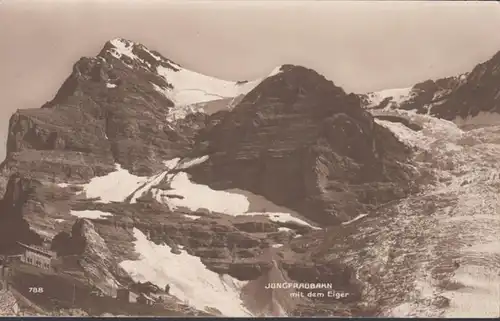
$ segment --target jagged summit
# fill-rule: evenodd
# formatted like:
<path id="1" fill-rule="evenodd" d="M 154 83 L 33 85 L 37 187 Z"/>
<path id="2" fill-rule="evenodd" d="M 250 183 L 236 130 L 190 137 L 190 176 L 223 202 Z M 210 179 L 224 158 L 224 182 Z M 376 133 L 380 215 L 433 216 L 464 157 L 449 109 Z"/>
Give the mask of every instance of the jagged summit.
<path id="1" fill-rule="evenodd" d="M 149 72 L 159 81 L 152 84 L 155 90 L 159 92 L 172 101 L 175 106 L 185 106 L 198 104 L 216 100 L 227 99 L 232 99 L 249 92 L 264 79 L 279 72 L 280 66 L 268 75 L 251 81 L 230 81 L 219 79 L 186 69 L 171 60 L 166 58 L 156 51 L 148 49 L 146 46 L 123 38 L 117 38 L 107 41 L 98 56 L 111 63 L 117 60 L 130 68 L 142 69 Z"/>
<path id="2" fill-rule="evenodd" d="M 315 71 L 300 65 L 286 64 L 277 66 L 268 74 L 255 80 L 235 81 L 222 80 L 187 69 L 165 57 L 155 50 L 151 50 L 141 44 L 122 38 L 117 38 L 107 41 L 98 56 L 112 63 L 115 58 L 129 67 L 147 70 L 164 81 L 164 84 L 153 83 L 154 88 L 165 96 L 177 106 L 188 106 L 217 100 L 232 99 L 247 94 L 266 79 L 285 73 L 291 77 L 303 77 L 307 74 L 313 74 L 320 75 Z"/>
<path id="3" fill-rule="evenodd" d="M 158 51 L 152 50 L 139 43 L 122 38 L 115 38 L 106 42 L 102 49 L 96 57 L 83 57 L 75 63 L 72 74 L 66 80 L 52 101 L 42 107 L 48 107 L 67 102 L 71 97 L 83 95 L 93 96 L 98 91 L 111 96 L 122 95 L 127 92 L 133 87 L 139 86 L 149 92 L 161 94 L 164 106 L 169 109 L 170 114 L 166 121 L 173 122 L 186 118 L 189 114 L 210 112 L 211 113 L 225 109 L 230 110 L 240 102 L 242 98 L 267 79 L 297 81 L 292 79 L 297 78 L 301 81 L 315 81 L 313 75 L 323 78 L 315 71 L 302 66 L 287 64 L 278 66 L 265 76 L 249 81 L 228 81 L 205 75 L 185 68 L 162 55 Z M 286 74 L 285 78 L 275 77 L 281 74 Z"/>
<path id="4" fill-rule="evenodd" d="M 132 64 L 134 61 L 139 62 L 145 67 L 150 68 L 152 71 L 159 66 L 161 66 L 175 70 L 182 68 L 180 65 L 165 57 L 155 50 L 150 50 L 145 46 L 136 42 L 122 38 L 115 38 L 106 42 L 104 46 L 98 55 L 98 57 L 106 58 L 110 55 L 118 59 L 121 59 L 128 64 Z"/>

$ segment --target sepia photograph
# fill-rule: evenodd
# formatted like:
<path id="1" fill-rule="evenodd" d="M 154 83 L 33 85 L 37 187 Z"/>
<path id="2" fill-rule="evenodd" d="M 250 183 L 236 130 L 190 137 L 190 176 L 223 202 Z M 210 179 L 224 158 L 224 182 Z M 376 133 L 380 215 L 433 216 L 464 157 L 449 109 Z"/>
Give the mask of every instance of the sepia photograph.
<path id="1" fill-rule="evenodd" d="M 298 1 L 0 0 L 0 317 L 287 317 L 500 318 L 500 31 L 500 4 L 494 1 Z"/>

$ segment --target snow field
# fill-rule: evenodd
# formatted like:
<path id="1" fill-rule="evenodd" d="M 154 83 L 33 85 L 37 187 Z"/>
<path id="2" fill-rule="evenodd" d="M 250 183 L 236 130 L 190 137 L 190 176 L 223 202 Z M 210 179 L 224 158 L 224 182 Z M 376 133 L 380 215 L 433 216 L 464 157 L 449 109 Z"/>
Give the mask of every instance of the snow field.
<path id="1" fill-rule="evenodd" d="M 182 301 L 186 301 L 194 307 L 200 310 L 205 310 L 209 307 L 216 308 L 225 316 L 236 317 L 251 316 L 251 313 L 246 310 L 240 297 L 240 293 L 243 283 L 227 275 L 222 276 L 207 269 L 198 257 L 189 255 L 184 251 L 180 254 L 171 254 L 171 248 L 166 245 L 157 245 L 149 241 L 140 230 L 134 228 L 135 246 L 136 252 L 140 254 L 140 259 L 136 261 L 124 261 L 119 264 L 136 281 L 149 281 L 161 287 L 170 284 L 170 293 Z"/>

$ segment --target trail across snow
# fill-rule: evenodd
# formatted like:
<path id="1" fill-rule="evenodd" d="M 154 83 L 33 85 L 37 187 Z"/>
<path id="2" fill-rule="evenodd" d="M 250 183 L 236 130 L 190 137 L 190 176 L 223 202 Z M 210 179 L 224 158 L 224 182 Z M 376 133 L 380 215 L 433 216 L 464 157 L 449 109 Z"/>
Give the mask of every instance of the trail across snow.
<path id="1" fill-rule="evenodd" d="M 198 257 L 189 255 L 185 250 L 178 254 L 173 254 L 170 247 L 166 245 L 158 245 L 149 241 L 140 230 L 134 229 L 133 233 L 136 239 L 134 243 L 136 252 L 140 254 L 140 259 L 135 261 L 124 261 L 119 264 L 128 272 L 135 281 L 149 281 L 162 287 L 169 283 L 171 294 L 200 310 L 205 310 L 209 308 L 217 308 L 223 315 L 233 317 L 252 316 L 244 306 L 240 297 L 240 292 L 244 283 L 226 275 L 220 275 L 207 269 Z"/>

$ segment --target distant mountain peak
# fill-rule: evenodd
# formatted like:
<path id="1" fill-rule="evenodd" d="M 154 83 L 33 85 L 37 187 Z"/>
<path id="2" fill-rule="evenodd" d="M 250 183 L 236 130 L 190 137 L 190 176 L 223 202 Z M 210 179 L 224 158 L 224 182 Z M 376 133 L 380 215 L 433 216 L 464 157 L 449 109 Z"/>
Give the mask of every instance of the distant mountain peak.
<path id="1" fill-rule="evenodd" d="M 500 92 L 498 85 L 500 78 L 500 52 L 497 52 L 491 59 L 477 65 L 469 72 L 434 80 L 428 80 L 418 83 L 411 87 L 398 89 L 391 89 L 359 95 L 366 108 L 388 110 L 392 109 L 413 110 L 421 114 L 428 114 L 436 117 L 459 122 L 470 122 L 475 117 L 483 113 L 500 113 Z M 485 119 L 486 123 L 490 123 L 491 119 Z"/>
<path id="2" fill-rule="evenodd" d="M 125 64 L 130 65 L 140 66 L 146 69 L 153 71 L 159 66 L 176 70 L 182 68 L 180 65 L 166 58 L 156 51 L 148 49 L 146 46 L 136 42 L 122 38 L 115 38 L 106 42 L 98 57 L 101 57 L 105 59 L 111 56 L 124 62 Z"/>

